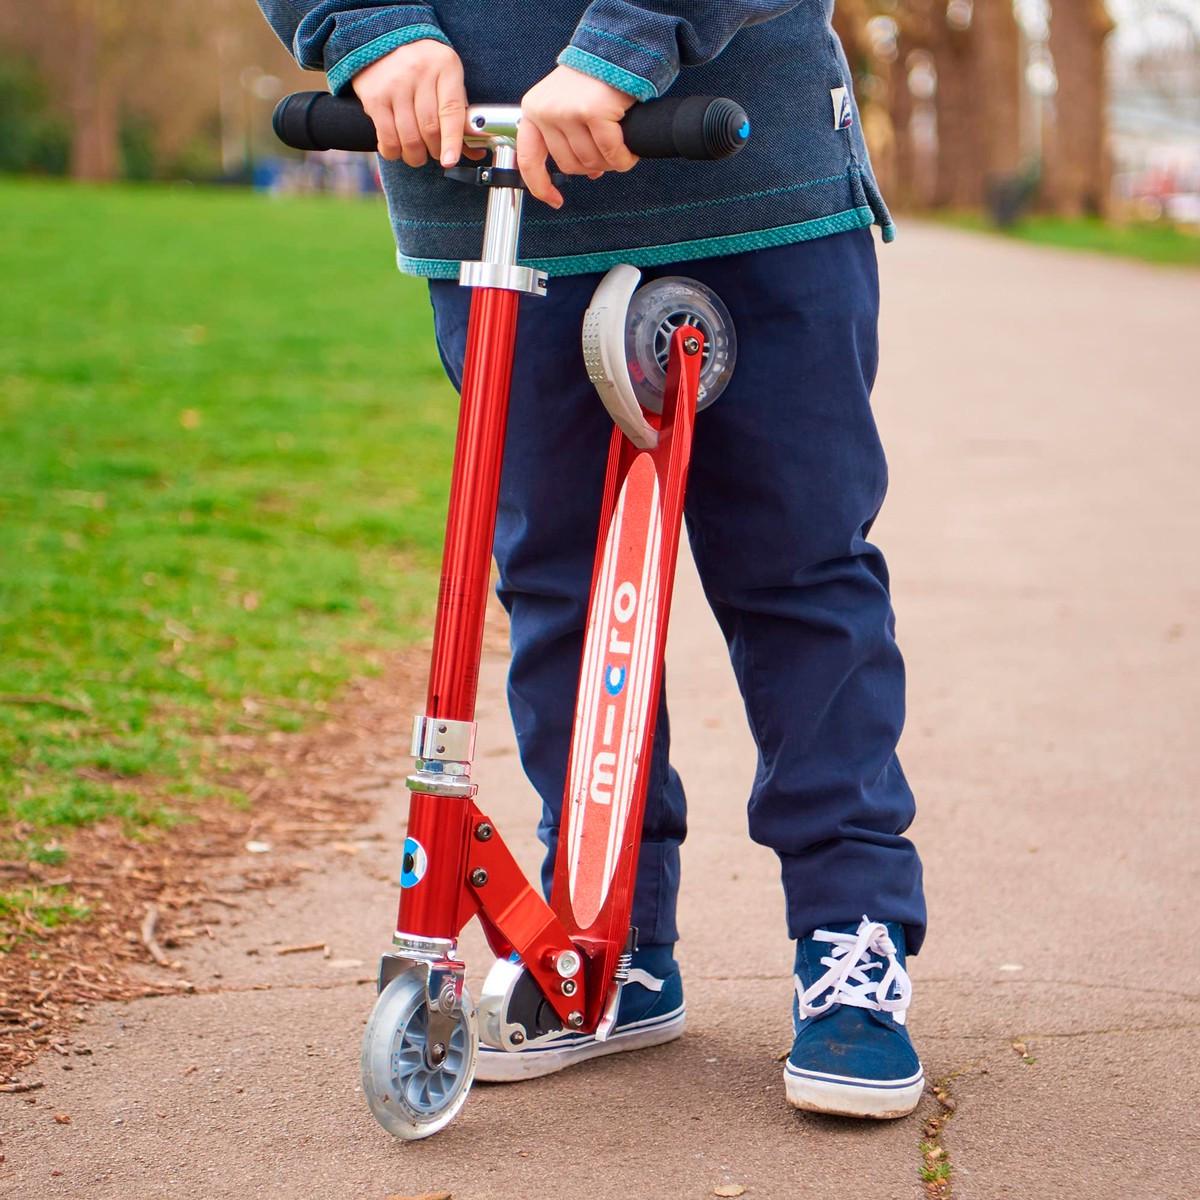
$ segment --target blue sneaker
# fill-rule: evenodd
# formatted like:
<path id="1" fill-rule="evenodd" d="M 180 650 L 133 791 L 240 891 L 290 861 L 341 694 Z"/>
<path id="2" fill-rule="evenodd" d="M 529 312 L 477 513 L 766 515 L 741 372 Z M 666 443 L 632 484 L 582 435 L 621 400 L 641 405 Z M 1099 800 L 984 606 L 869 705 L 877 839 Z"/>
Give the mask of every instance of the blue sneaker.
<path id="1" fill-rule="evenodd" d="M 785 1066 L 787 1101 L 798 1109 L 847 1116 L 883 1119 L 905 1116 L 917 1106 L 924 1084 L 923 1070 L 904 1023 L 913 990 L 905 968 L 904 934 L 901 926 L 870 921 L 865 915 L 860 924 L 819 930 L 797 943 L 793 1009 L 794 1043 Z"/>
<path id="2" fill-rule="evenodd" d="M 685 1012 L 681 975 L 673 956 L 673 945 L 646 945 L 636 950 L 621 993 L 615 1022 L 607 1038 L 601 1041 L 595 1034 L 556 1032 L 530 1041 L 519 1050 L 502 1050 L 480 1043 L 475 1080 L 486 1082 L 512 1082 L 551 1074 L 578 1063 L 609 1054 L 658 1045 L 676 1039 L 684 1032 Z"/>

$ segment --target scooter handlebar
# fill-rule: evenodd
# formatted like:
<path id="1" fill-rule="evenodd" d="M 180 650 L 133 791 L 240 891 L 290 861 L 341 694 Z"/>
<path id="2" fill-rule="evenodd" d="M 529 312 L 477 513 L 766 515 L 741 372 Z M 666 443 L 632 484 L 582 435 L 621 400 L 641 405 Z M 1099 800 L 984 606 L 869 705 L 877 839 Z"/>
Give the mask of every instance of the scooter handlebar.
<path id="1" fill-rule="evenodd" d="M 750 120 L 740 105 L 730 99 L 695 96 L 682 98 L 669 98 L 637 104 L 631 108 L 622 122 L 622 129 L 627 147 L 640 158 L 679 158 L 691 160 L 719 160 L 738 153 L 750 136 Z"/>
<path id="2" fill-rule="evenodd" d="M 649 101 L 632 106 L 622 123 L 626 146 L 641 158 L 680 158 L 694 160 L 718 160 L 738 152 L 749 137 L 750 122 L 742 107 L 730 99 L 696 96 Z M 286 95 L 275 108 L 272 122 L 275 133 L 284 144 L 300 150 L 329 150 L 374 151 L 378 145 L 374 125 L 355 96 L 337 97 L 325 92 L 303 92 Z"/>

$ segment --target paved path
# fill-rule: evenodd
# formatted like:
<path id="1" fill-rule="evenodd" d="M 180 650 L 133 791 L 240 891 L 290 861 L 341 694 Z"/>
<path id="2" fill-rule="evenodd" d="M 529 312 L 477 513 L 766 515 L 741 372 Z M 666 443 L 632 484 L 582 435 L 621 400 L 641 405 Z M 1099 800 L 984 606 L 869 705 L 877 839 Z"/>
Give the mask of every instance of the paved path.
<path id="1" fill-rule="evenodd" d="M 883 256 L 886 316 L 878 407 L 893 466 L 893 494 L 877 534 L 890 556 L 912 691 L 904 760 L 923 804 L 916 833 L 926 858 L 934 929 L 913 969 L 917 999 L 911 1022 L 931 1078 L 946 1080 L 957 1111 L 944 1129 L 958 1197 L 1196 1197 L 1200 1150 L 1195 1084 L 1200 1065 L 1200 941 L 1197 937 L 1200 625 L 1196 471 L 1200 458 L 1200 277 L 1036 249 L 910 224 Z M 670 647 L 677 745 L 693 808 L 682 916 L 690 1032 L 673 1046 L 611 1060 L 517 1089 L 477 1089 L 457 1124 L 435 1140 L 394 1145 L 370 1121 L 356 1092 L 356 1044 L 372 997 L 364 977 L 391 928 L 400 800 L 390 793 L 378 819 L 388 843 L 362 838 L 360 854 L 305 853 L 317 870 L 189 959 L 189 977 L 221 992 L 98 1009 L 80 1030 L 93 1055 L 40 1062 L 38 1103 L 0 1096 L 0 1194 L 34 1198 L 317 1197 L 344 1200 L 448 1191 L 458 1200 L 529 1197 L 705 1197 L 720 1183 L 743 1183 L 750 1198 L 920 1200 L 918 1141 L 933 1098 L 909 1121 L 866 1126 L 806 1117 L 785 1108 L 777 1054 L 788 1045 L 789 958 L 773 859 L 744 836 L 743 800 L 754 762 L 724 652 L 689 568 L 681 578 Z M 533 800 L 517 768 L 501 705 L 501 661 L 485 669 L 481 773 L 492 810 L 510 836 L 526 828 Z M 328 938 L 336 958 L 272 956 L 270 944 Z"/>

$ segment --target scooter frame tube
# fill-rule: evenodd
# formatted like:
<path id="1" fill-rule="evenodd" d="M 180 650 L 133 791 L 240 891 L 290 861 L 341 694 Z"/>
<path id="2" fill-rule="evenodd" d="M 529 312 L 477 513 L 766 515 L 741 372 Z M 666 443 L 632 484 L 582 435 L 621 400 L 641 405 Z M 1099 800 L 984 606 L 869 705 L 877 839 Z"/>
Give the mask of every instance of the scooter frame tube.
<path id="1" fill-rule="evenodd" d="M 450 966 L 461 928 L 476 914 L 496 955 L 519 954 L 565 1026 L 582 1027 L 582 980 L 564 979 L 555 966 L 561 955 L 575 951 L 568 932 L 516 865 L 494 826 L 474 804 L 476 786 L 471 780 L 475 708 L 520 294 L 544 290 L 544 277 L 516 264 L 523 194 L 519 188 L 489 188 L 482 262 L 463 264 L 460 282 L 473 287 L 426 710 L 414 723 L 415 771 L 407 780 L 411 792 L 406 861 L 394 943 L 400 955 Z M 515 166 L 511 109 L 487 110 L 475 138 L 489 138 L 497 168 Z M 461 987 L 461 970 L 447 972 Z"/>

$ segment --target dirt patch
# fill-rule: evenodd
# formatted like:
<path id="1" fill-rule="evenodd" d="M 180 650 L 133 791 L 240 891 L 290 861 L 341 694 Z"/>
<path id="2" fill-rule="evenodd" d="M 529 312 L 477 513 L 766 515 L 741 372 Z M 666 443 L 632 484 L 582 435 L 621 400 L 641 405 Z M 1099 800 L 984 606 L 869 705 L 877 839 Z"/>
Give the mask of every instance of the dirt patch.
<path id="1" fill-rule="evenodd" d="M 428 654 L 420 649 L 391 657 L 380 677 L 350 684 L 320 725 L 297 734 L 274 732 L 262 738 L 229 735 L 213 739 L 222 759 L 237 764 L 219 780 L 244 792 L 253 802 L 245 812 L 215 801 L 190 810 L 187 823 L 133 838 L 111 823 L 79 830 L 63 841 L 69 858 L 58 868 L 23 862 L 0 862 L 0 877 L 8 889 L 29 890 L 32 908 L 50 896 L 70 910 L 87 909 L 90 916 L 49 928 L 18 910 L 7 918 L 17 937 L 10 951 L 0 954 L 0 1091 L 22 1090 L 18 1075 L 43 1049 L 71 1055 L 71 1033 L 85 1007 L 100 1001 L 132 999 L 195 990 L 186 977 L 146 979 L 143 967 L 182 971 L 171 952 L 199 938 L 214 938 L 257 891 L 289 882 L 304 870 L 303 862 L 277 866 L 275 851 L 327 843 L 348 835 L 369 816 L 377 795 L 405 768 L 411 718 L 422 692 Z"/>

